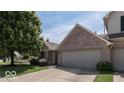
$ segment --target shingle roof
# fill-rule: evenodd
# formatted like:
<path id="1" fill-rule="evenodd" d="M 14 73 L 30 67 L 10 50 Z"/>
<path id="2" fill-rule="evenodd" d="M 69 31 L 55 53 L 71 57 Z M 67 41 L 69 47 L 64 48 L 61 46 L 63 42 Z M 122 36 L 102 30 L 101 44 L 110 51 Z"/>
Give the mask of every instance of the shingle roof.
<path id="1" fill-rule="evenodd" d="M 99 36 L 107 40 L 108 39 L 108 35 L 106 34 L 100 34 Z"/>
<path id="2" fill-rule="evenodd" d="M 45 44 L 49 49 L 50 50 L 57 50 L 58 48 L 58 44 L 52 42 L 46 41 L 44 42 Z"/>
<path id="3" fill-rule="evenodd" d="M 108 37 L 111 38 L 117 38 L 124 37 L 124 33 L 115 33 L 113 34 L 109 34 Z"/>

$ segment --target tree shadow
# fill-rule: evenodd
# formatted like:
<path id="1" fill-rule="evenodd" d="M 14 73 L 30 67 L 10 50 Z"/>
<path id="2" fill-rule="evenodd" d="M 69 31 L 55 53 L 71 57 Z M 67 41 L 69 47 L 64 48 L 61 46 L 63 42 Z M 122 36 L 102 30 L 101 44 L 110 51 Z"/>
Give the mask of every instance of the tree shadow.
<path id="1" fill-rule="evenodd" d="M 5 72 L 8 71 L 13 72 L 11 71 L 16 71 L 16 74 L 19 75 L 26 73 L 28 72 L 26 71 L 30 71 L 29 70 L 34 68 L 36 66 L 32 66 L 27 64 L 19 64 L 17 65 L 12 66 L 8 65 L 0 65 L 0 74 L 1 78 L 5 77 Z"/>

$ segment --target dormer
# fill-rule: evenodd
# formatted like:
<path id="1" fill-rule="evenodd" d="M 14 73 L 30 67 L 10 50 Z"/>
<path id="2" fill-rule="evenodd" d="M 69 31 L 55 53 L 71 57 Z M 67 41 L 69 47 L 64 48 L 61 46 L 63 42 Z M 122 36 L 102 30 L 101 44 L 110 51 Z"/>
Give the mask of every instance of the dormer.
<path id="1" fill-rule="evenodd" d="M 113 11 L 109 12 L 103 19 L 104 19 L 104 24 L 107 31 L 108 37 L 111 38 L 115 38 L 124 37 L 124 11 Z"/>

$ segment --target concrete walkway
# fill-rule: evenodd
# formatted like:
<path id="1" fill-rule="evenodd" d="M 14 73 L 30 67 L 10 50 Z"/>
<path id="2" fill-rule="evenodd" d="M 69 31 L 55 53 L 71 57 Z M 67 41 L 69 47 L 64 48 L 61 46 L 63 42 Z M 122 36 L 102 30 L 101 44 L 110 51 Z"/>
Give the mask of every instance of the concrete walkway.
<path id="1" fill-rule="evenodd" d="M 116 82 L 124 82 L 124 73 L 118 73 L 116 72 L 113 76 L 113 81 Z"/>
<path id="2" fill-rule="evenodd" d="M 0 82 L 91 82 L 95 79 L 96 75 L 96 72 L 79 69 L 71 68 L 49 68 L 49 69 L 41 71 L 36 72 L 23 75 L 19 76 L 16 77 L 12 79 L 13 78 L 5 79 L 7 78 L 2 78 L 1 77 Z"/>

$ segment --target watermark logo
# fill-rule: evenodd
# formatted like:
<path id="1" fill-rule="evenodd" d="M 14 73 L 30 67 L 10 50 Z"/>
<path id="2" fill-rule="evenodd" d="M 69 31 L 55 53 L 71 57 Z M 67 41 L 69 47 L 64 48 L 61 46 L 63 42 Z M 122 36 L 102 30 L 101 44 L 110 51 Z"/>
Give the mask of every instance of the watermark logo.
<path id="1" fill-rule="evenodd" d="M 11 77 L 12 78 L 16 76 L 16 71 L 6 71 L 5 74 L 5 76 L 10 78 Z"/>

